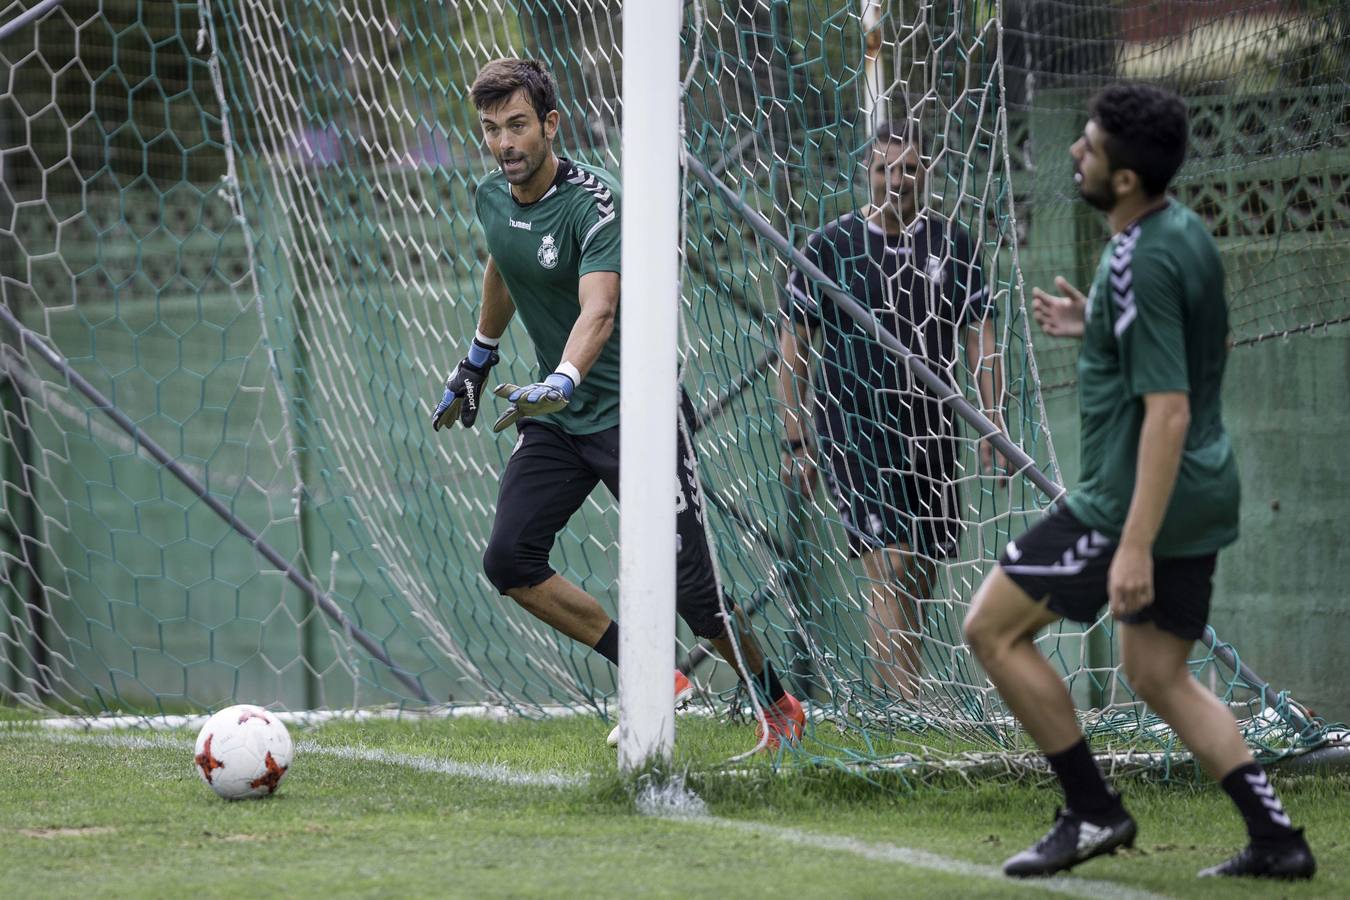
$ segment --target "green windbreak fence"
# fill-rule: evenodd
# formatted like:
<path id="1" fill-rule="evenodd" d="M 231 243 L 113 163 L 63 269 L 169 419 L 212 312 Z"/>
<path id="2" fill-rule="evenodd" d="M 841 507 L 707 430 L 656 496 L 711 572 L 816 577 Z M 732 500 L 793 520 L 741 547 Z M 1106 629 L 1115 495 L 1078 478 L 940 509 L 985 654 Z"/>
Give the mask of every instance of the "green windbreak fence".
<path id="1" fill-rule="evenodd" d="M 429 411 L 475 326 L 486 249 L 472 212 L 474 184 L 491 171 L 466 92 L 479 66 L 500 55 L 544 58 L 560 82 L 564 155 L 618 172 L 622 117 L 619 3 L 231 0 L 151 4 L 70 1 L 0 43 L 1 264 L 4 305 L 136 424 L 129 434 L 97 410 L 64 373 L 6 330 L 4 356 L 2 696 L 42 712 L 179 712 L 244 701 L 296 708 L 490 702 L 537 715 L 563 704 L 613 712 L 614 672 L 595 654 L 557 635 L 490 588 L 480 564 L 512 435 L 428 429 Z M 683 40 L 685 149 L 737 198 L 687 176 L 683 196 L 683 381 L 699 412 L 696 443 L 723 580 L 814 715 L 802 759 L 906 765 L 1014 757 L 1025 743 L 961 641 L 960 624 L 974 589 L 1005 542 L 1035 518 L 1050 499 L 1021 478 L 1005 481 L 979 467 L 979 433 L 961 418 L 934 420 L 929 433 L 956 446 L 955 486 L 943 508 L 921 514 L 961 521 L 957 552 L 926 562 L 930 584 L 873 579 L 847 549 L 858 528 L 822 484 L 808 498 L 782 486 L 777 352 L 784 289 L 795 263 L 748 225 L 758 215 L 799 249 L 814 231 L 863 205 L 873 123 L 904 122 L 924 148 L 926 210 L 968 231 L 990 298 L 1007 434 L 1061 481 L 1041 396 L 1072 382 L 1072 351 L 1042 337 L 1026 319 L 1025 292 L 1060 272 L 1084 279 L 1104 238 L 1099 220 L 1075 201 L 1066 153 L 1093 89 L 1117 77 L 1149 77 L 1183 88 L 1193 108 L 1195 150 L 1177 190 L 1212 223 L 1229 262 L 1237 343 L 1333 323 L 1347 316 L 1346 20 L 1337 8 L 1287 13 L 1270 4 L 1123 4 L 1106 18 L 1089 2 L 842 4 L 687 3 Z M 1142 711 L 1118 673 L 1109 621 L 1086 629 L 1065 625 L 1041 637 L 1103 748 L 1170 753 L 1171 737 Z M 600 488 L 559 538 L 552 563 L 612 610 L 617 600 L 617 507 Z M 1195 670 L 1239 711 L 1253 744 L 1273 754 L 1297 744 L 1299 708 L 1259 693 L 1224 646 L 1197 654 Z M 143 449 L 145 438 L 158 444 L 338 607 L 330 616 Z M 741 707 L 726 666 L 704 657 L 681 625 L 680 637 L 709 705 Z M 500 380 L 533 381 L 531 346 L 518 323 L 504 339 Z M 897 691 L 895 646 L 917 640 L 924 665 L 916 699 Z M 959 351 L 930 363 L 979 407 L 968 358 Z M 896 590 L 916 595 L 921 621 L 883 621 Z M 1279 64 L 1232 48 L 1261 47 L 1270 33 L 1285 41 Z M 358 641 L 362 635 L 419 684 L 414 692 Z M 917 405 L 924 389 L 912 384 L 895 401 Z"/>

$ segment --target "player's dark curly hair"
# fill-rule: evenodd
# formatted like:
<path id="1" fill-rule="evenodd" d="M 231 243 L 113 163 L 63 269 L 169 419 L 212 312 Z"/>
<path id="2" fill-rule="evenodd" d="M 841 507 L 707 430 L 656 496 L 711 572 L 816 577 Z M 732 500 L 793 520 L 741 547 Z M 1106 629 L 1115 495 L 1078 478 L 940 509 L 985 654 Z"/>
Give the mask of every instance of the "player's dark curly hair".
<path id="1" fill-rule="evenodd" d="M 1171 92 L 1145 84 L 1123 83 L 1104 88 L 1091 102 L 1090 116 L 1106 134 L 1105 153 L 1112 170 L 1130 169 L 1137 174 L 1144 190 L 1150 196 L 1157 196 L 1163 193 L 1185 159 L 1188 136 L 1187 110 L 1181 99 Z"/>
<path id="2" fill-rule="evenodd" d="M 557 109 L 557 85 L 550 71 L 542 62 L 533 59 L 501 58 L 488 63 L 479 72 L 470 90 L 470 97 L 477 110 L 493 109 L 509 99 L 516 91 L 523 90 L 541 121 L 551 112 Z"/>

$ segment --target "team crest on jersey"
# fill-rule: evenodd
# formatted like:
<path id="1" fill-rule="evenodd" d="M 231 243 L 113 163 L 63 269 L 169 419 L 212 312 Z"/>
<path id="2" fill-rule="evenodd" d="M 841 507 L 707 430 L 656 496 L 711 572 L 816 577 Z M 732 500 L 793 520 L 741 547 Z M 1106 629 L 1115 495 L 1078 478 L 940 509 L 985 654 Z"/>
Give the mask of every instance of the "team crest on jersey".
<path id="1" fill-rule="evenodd" d="M 538 252 L 537 257 L 541 266 L 547 269 L 551 269 L 557 266 L 559 258 L 559 251 L 556 245 L 554 238 L 552 234 L 543 236 Z"/>

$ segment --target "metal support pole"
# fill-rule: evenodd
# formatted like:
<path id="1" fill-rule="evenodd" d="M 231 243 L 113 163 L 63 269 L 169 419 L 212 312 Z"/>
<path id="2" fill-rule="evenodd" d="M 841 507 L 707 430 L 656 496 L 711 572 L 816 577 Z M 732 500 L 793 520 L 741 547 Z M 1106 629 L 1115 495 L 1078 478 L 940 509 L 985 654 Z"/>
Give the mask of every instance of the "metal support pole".
<path id="1" fill-rule="evenodd" d="M 64 0 L 43 0 L 39 4 L 21 13 L 13 20 L 0 26 L 0 40 L 7 38 L 43 16 L 60 5 Z"/>
<path id="2" fill-rule="evenodd" d="M 312 582 L 224 504 L 210 493 L 204 485 L 139 428 L 70 365 L 66 359 L 46 344 L 42 338 L 22 324 L 6 306 L 0 306 L 0 322 L 15 332 L 21 345 L 30 347 L 82 394 L 210 509 L 246 540 L 262 556 L 312 599 L 323 611 L 373 657 L 387 667 L 419 700 L 430 703 L 431 699 L 417 679 L 394 664 L 379 643 L 354 625 L 335 603 Z"/>

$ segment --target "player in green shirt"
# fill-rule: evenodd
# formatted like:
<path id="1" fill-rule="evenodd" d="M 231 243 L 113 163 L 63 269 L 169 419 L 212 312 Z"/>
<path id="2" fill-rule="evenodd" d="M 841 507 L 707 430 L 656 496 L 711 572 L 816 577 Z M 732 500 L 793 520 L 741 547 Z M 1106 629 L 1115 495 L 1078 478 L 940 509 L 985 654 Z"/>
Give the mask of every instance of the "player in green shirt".
<path id="1" fill-rule="evenodd" d="M 1179 97 L 1149 86 L 1125 84 L 1108 87 L 1094 99 L 1084 132 L 1070 149 L 1082 198 L 1106 214 L 1112 234 L 1086 298 L 1059 278 L 1060 295 L 1034 291 L 1034 314 L 1048 334 L 1082 338 L 1078 369 L 1082 427 L 1081 484 L 1048 517 L 1011 543 L 978 592 L 964 626 L 967 641 L 1007 704 L 1043 751 L 1067 798 L 1049 834 L 1004 864 L 1009 876 L 1049 875 L 1134 842 L 1137 825 L 1100 774 L 1076 719 L 1071 698 L 1061 678 L 1033 644 L 1038 631 L 1062 617 L 1093 623 L 1105 602 L 1118 623 L 1123 669 L 1132 687 L 1182 738 L 1208 774 L 1220 781 L 1246 821 L 1251 843 L 1235 857 L 1200 875 L 1311 878 L 1316 864 L 1300 830 L 1295 828 L 1224 704 L 1189 674 L 1188 653 L 1207 625 L 1217 551 L 1237 538 L 1239 484 L 1232 446 L 1222 423 L 1220 398 L 1228 330 L 1223 268 L 1216 245 L 1198 216 L 1166 195 L 1166 188 L 1184 160 L 1187 141 L 1186 109 Z"/>
<path id="2" fill-rule="evenodd" d="M 511 404 L 493 426 L 495 432 L 515 424 L 520 435 L 501 479 L 496 515 L 484 558 L 485 573 L 496 588 L 538 618 L 618 664 L 618 627 L 595 599 L 551 568 L 548 557 L 556 536 L 601 481 L 619 497 L 619 387 L 620 191 L 611 174 L 558 157 L 552 148 L 559 122 L 556 84 L 545 66 L 534 60 L 499 59 L 481 69 L 471 89 L 486 144 L 501 169 L 479 182 L 474 204 L 489 247 L 477 333 L 466 356 L 447 380 L 445 394 L 433 414 L 433 428 L 475 424 L 487 373 L 497 361 L 500 337 L 518 312 L 535 347 L 541 380 L 527 386 L 499 385 L 494 392 Z M 677 610 L 696 636 L 707 639 L 765 700 L 759 738 L 769 749 L 799 738 L 805 721 L 801 704 L 785 690 L 741 614 L 722 590 L 706 531 L 695 456 L 687 425 L 693 411 L 683 393 L 676 490 L 672 499 L 677 520 Z M 686 675 L 675 672 L 676 702 L 687 700 L 693 691 Z M 727 623 L 737 623 L 734 637 Z"/>

